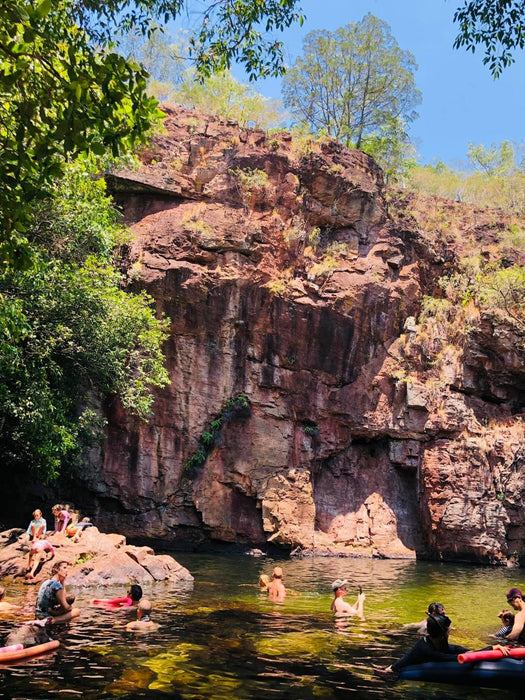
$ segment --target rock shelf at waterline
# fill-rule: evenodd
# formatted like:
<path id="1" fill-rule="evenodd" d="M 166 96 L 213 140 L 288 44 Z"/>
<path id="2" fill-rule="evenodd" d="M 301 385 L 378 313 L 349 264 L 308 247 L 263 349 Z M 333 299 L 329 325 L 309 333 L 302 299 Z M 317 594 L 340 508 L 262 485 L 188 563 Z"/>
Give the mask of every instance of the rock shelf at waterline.
<path id="1" fill-rule="evenodd" d="M 55 547 L 55 557 L 42 563 L 38 568 L 33 579 L 28 580 L 27 583 L 38 583 L 51 576 L 51 570 L 54 562 L 62 560 L 69 561 L 68 585 L 86 587 L 112 584 L 125 586 L 132 582 L 141 584 L 158 581 L 166 581 L 174 583 L 194 580 L 190 572 L 169 555 L 156 555 L 150 547 L 139 547 L 127 544 L 124 535 L 112 533 L 101 533 L 98 528 L 93 526 L 86 529 L 81 538 L 75 543 L 63 533 L 46 534 L 46 539 Z M 0 533 L 0 578 L 25 578 L 27 568 L 29 545 L 22 528 L 13 528 Z"/>

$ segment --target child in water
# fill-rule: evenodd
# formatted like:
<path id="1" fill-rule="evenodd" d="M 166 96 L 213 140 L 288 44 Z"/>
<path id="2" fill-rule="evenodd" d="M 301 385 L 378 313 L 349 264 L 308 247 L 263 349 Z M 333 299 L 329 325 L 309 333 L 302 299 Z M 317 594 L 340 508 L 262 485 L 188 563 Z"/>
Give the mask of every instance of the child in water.
<path id="1" fill-rule="evenodd" d="M 146 632 L 158 630 L 159 626 L 151 620 L 151 613 L 152 607 L 151 603 L 148 599 L 142 598 L 137 607 L 137 617 L 136 621 L 131 622 L 126 625 L 126 630 L 136 632 Z"/>
<path id="2" fill-rule="evenodd" d="M 512 630 L 514 623 L 514 614 L 507 610 L 502 610 L 498 615 L 503 625 L 493 636 L 497 638 L 501 639 L 507 636 Z"/>

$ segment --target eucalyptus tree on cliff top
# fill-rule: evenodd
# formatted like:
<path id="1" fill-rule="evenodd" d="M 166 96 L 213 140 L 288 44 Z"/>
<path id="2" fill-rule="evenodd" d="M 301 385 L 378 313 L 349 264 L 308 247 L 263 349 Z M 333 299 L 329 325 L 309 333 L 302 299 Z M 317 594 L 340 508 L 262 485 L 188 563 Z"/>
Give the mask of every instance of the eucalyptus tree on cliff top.
<path id="1" fill-rule="evenodd" d="M 368 13 L 360 22 L 349 24 L 333 32 L 325 30 L 310 32 L 304 40 L 302 57 L 298 58 L 284 79 L 284 101 L 302 125 L 308 126 L 313 132 L 324 132 L 350 146 L 363 149 L 368 138 L 377 138 L 378 133 L 387 134 L 392 139 L 406 138 L 405 130 L 399 128 L 400 124 L 408 124 L 417 117 L 414 107 L 421 101 L 420 94 L 415 85 L 414 75 L 417 65 L 411 53 L 400 49 L 387 24 Z"/>

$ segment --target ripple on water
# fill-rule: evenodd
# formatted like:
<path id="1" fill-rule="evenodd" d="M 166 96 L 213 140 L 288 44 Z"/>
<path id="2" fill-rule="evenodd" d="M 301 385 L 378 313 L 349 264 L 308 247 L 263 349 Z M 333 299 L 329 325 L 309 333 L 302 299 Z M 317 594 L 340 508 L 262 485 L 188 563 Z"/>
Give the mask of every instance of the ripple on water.
<path id="1" fill-rule="evenodd" d="M 360 698 L 491 700 L 515 697 L 509 692 L 414 683 L 388 683 L 372 674 L 372 663 L 388 664 L 415 643 L 415 634 L 402 630 L 402 624 L 423 619 L 427 604 L 435 599 L 445 604 L 455 626 L 454 641 L 479 649 L 487 643 L 487 634 L 498 627 L 497 614 L 505 602 L 503 593 L 511 586 L 520 584 L 515 571 L 414 562 L 314 558 L 279 562 L 284 569 L 286 585 L 295 592 L 281 605 L 272 604 L 255 586 L 261 572 L 270 574 L 277 561 L 267 558 L 182 555 L 176 558 L 195 575 L 195 585 L 179 588 L 161 585 L 145 587 L 145 594 L 154 601 L 154 619 L 162 625 L 158 631 L 145 637 L 125 632 L 125 624 L 134 617 L 135 610 L 107 610 L 87 605 L 94 592 L 79 591 L 77 600 L 83 612 L 79 620 L 54 632 L 63 644 L 55 653 L 0 670 L 1 685 L 0 696 L 39 699 L 82 695 L 85 699 L 178 698 L 185 700 L 208 698 L 286 698 L 290 700 Z M 366 621 L 336 620 L 330 615 L 331 582 L 337 578 L 348 578 L 352 584 L 348 599 L 352 601 L 360 584 L 368 595 L 365 605 Z M 29 619 L 33 609 L 36 590 L 20 586 L 9 591 Z M 6 634 L 17 618 L 0 618 L 0 633 Z M 103 595 L 120 595 L 122 590 L 110 588 Z"/>

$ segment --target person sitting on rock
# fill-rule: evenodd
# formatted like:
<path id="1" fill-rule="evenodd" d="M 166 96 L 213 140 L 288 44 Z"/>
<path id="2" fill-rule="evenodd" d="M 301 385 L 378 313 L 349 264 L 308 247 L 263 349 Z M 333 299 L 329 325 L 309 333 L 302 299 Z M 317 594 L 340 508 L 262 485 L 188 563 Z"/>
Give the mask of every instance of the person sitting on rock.
<path id="1" fill-rule="evenodd" d="M 6 592 L 5 587 L 0 586 L 0 613 L 6 613 L 14 611 L 18 609 L 17 606 L 14 605 L 5 600 L 5 596 Z"/>
<path id="2" fill-rule="evenodd" d="M 65 532 L 66 528 L 68 524 L 71 519 L 71 515 L 68 509 L 64 506 L 60 504 L 55 504 L 52 509 L 52 512 L 54 516 L 54 523 L 55 533 Z"/>
<path id="3" fill-rule="evenodd" d="M 33 518 L 30 522 L 26 531 L 26 536 L 32 541 L 44 538 L 47 530 L 47 525 L 46 520 L 42 517 L 42 513 L 40 509 L 36 509 L 33 513 Z"/>
<path id="4" fill-rule="evenodd" d="M 35 573 L 41 564 L 54 558 L 55 554 L 55 549 L 48 540 L 44 539 L 34 540 L 30 546 L 27 570 L 26 579 L 30 579 L 34 578 Z M 36 556 L 44 553 L 44 557 Z"/>
<path id="5" fill-rule="evenodd" d="M 275 602 L 283 602 L 286 596 L 286 589 L 284 585 L 282 580 L 283 576 L 283 572 L 281 567 L 278 566 L 273 569 L 272 581 L 267 585 L 266 589 L 268 593 L 269 599 Z"/>
<path id="6" fill-rule="evenodd" d="M 334 594 L 334 598 L 331 604 L 331 610 L 337 617 L 350 616 L 357 616 L 359 619 L 364 620 L 364 602 L 366 598 L 361 586 L 358 587 L 358 595 L 354 606 L 344 600 L 347 590 L 348 580 L 337 579 L 332 584 L 332 590 Z"/>
<path id="7" fill-rule="evenodd" d="M 52 577 L 42 583 L 39 590 L 36 603 L 35 616 L 38 619 L 50 618 L 49 621 L 55 623 L 66 622 L 78 616 L 81 612 L 76 608 L 71 607 L 76 597 L 66 594 L 66 580 L 68 573 L 68 562 L 64 561 L 59 561 L 54 564 L 52 571 Z"/>
<path id="8" fill-rule="evenodd" d="M 137 607 L 137 618 L 135 621 L 131 622 L 126 625 L 126 630 L 136 632 L 146 632 L 158 630 L 159 626 L 151 620 L 151 616 L 152 604 L 148 599 L 142 598 Z"/>
<path id="9" fill-rule="evenodd" d="M 78 542 L 82 535 L 85 528 L 94 526 L 93 525 L 88 517 L 86 517 L 79 521 L 81 522 L 70 522 L 66 528 L 65 531 L 67 537 L 71 538 L 74 543 Z"/>

